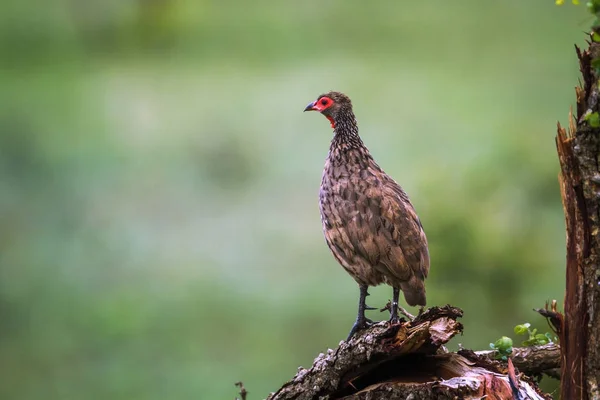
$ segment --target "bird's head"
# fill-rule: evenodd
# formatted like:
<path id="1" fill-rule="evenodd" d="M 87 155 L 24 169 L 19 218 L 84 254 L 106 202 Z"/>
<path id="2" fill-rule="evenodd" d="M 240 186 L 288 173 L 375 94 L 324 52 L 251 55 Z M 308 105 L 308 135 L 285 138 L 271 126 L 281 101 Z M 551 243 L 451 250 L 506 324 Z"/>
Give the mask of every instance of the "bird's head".
<path id="1" fill-rule="evenodd" d="M 333 91 L 320 95 L 315 101 L 308 104 L 304 110 L 305 111 L 318 111 L 326 117 L 331 123 L 332 128 L 335 128 L 337 118 L 341 115 L 346 114 L 352 114 L 352 104 L 350 99 L 345 94 L 338 92 Z"/>

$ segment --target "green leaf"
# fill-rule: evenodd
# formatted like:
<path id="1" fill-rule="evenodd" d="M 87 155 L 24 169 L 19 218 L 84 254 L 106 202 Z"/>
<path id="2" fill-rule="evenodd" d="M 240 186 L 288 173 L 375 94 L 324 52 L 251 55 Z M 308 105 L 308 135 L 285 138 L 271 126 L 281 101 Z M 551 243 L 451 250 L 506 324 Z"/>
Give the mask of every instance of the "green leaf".
<path id="1" fill-rule="evenodd" d="M 501 337 L 501 338 L 497 340 L 494 344 L 496 348 L 500 351 L 505 352 L 510 348 L 512 348 L 513 342 L 511 338 L 504 336 Z"/>
<path id="2" fill-rule="evenodd" d="M 586 5 L 590 13 L 594 14 L 595 15 L 597 14 L 599 9 L 600 9 L 600 2 L 597 1 L 599 0 L 594 0 L 587 2 L 587 4 Z"/>
<path id="3" fill-rule="evenodd" d="M 514 327 L 514 333 L 518 335 L 523 335 L 527 333 L 530 326 L 529 322 L 524 324 L 518 325 Z"/>
<path id="4" fill-rule="evenodd" d="M 512 346 L 513 343 L 511 338 L 504 336 L 503 336 L 495 342 L 495 345 L 499 348 L 505 349 Z"/>
<path id="5" fill-rule="evenodd" d="M 549 341 L 548 336 L 547 338 L 545 334 L 539 334 L 535 335 L 536 344 L 539 345 L 543 345 L 549 343 Z"/>
<path id="6" fill-rule="evenodd" d="M 513 349 L 512 346 L 513 343 L 511 338 L 504 336 L 494 342 L 489 344 L 491 349 L 495 350 L 494 359 L 501 359 L 506 360 L 506 356 L 510 355 Z"/>
<path id="7" fill-rule="evenodd" d="M 587 114 L 585 118 L 585 119 L 589 124 L 591 127 L 596 128 L 600 127 L 600 114 L 599 116 L 598 112 L 592 112 L 594 113 Z"/>

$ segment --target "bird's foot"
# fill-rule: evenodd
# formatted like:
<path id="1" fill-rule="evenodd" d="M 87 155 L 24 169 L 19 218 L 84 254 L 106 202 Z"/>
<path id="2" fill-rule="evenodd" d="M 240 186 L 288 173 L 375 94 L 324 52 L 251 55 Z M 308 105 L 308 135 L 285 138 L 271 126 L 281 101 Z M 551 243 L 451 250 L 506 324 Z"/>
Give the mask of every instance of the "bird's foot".
<path id="1" fill-rule="evenodd" d="M 396 324 L 400 322 L 400 317 L 399 319 L 398 311 L 399 307 L 397 303 L 392 303 L 392 301 L 388 301 L 386 305 L 382 308 L 381 307 L 380 312 L 388 311 L 390 312 L 390 316 L 389 323 L 392 325 Z M 406 310 L 401 309 L 404 311 Z"/>
<path id="2" fill-rule="evenodd" d="M 379 310 L 380 312 L 389 311 L 391 312 L 391 308 L 392 304 L 391 301 L 388 300 L 388 301 L 384 307 Z"/>
<path id="3" fill-rule="evenodd" d="M 361 317 L 363 318 L 357 318 L 357 319 L 352 328 L 346 340 L 347 341 L 349 341 L 358 331 L 366 329 L 373 325 L 373 321 L 365 317 Z"/>

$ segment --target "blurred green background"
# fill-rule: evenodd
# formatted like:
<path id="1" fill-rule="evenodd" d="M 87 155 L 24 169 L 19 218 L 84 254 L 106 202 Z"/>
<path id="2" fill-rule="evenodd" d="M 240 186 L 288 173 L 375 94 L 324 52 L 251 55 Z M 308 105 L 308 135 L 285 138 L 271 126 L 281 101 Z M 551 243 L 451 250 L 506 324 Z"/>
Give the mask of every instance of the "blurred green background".
<path id="1" fill-rule="evenodd" d="M 421 1 L 373 2 L 340 0 L 270 1 L 128 0 L 51 0 L 36 4 L 14 0 L 3 1 L 0 22 L 0 399 L 233 399 L 235 381 L 243 379 L 253 400 L 263 398 L 316 356 L 344 338 L 355 320 L 358 286 L 331 257 L 322 237 L 316 193 L 332 130 L 322 116 L 301 113 L 306 104 L 321 93 L 335 88 L 352 96 L 364 140 L 381 166 L 409 192 L 429 237 L 432 265 L 427 287 L 429 305 L 453 304 L 464 309 L 465 334 L 451 344 L 481 349 L 501 335 L 510 335 L 514 325 L 528 321 L 544 331 L 546 324 L 530 310 L 552 298 L 562 301 L 564 282 L 564 224 L 557 180 L 558 166 L 554 141 L 557 119 L 565 122 L 579 74 L 573 44 L 582 44 L 591 21 L 583 6 L 555 6 L 553 1 Z M 390 287 L 371 288 L 370 306 L 383 306 L 392 293 Z M 372 318 L 387 318 L 383 313 L 369 312 Z"/>

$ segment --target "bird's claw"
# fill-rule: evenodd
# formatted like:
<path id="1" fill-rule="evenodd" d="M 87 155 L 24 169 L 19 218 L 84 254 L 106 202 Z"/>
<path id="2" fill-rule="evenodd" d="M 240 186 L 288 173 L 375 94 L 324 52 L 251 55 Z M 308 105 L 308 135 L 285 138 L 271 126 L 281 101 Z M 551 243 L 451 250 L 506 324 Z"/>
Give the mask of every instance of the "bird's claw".
<path id="1" fill-rule="evenodd" d="M 391 305 L 392 305 L 391 301 L 388 300 L 388 301 L 384 307 L 380 309 L 380 312 L 389 311 L 391 312 Z"/>
<path id="2" fill-rule="evenodd" d="M 398 315 L 398 309 L 402 309 L 405 313 L 407 311 L 403 309 L 396 303 L 392 303 L 392 301 L 388 301 L 386 305 L 381 310 L 380 308 L 380 312 L 388 311 L 390 312 L 390 316 L 389 323 L 392 325 L 396 324 L 400 322 L 400 319 Z M 405 315 L 404 312 L 403 315 Z"/>
<path id="3" fill-rule="evenodd" d="M 373 325 L 374 323 L 373 321 L 365 317 L 366 318 L 357 319 L 350 332 L 346 340 L 347 341 L 349 341 L 358 331 L 366 329 Z"/>

